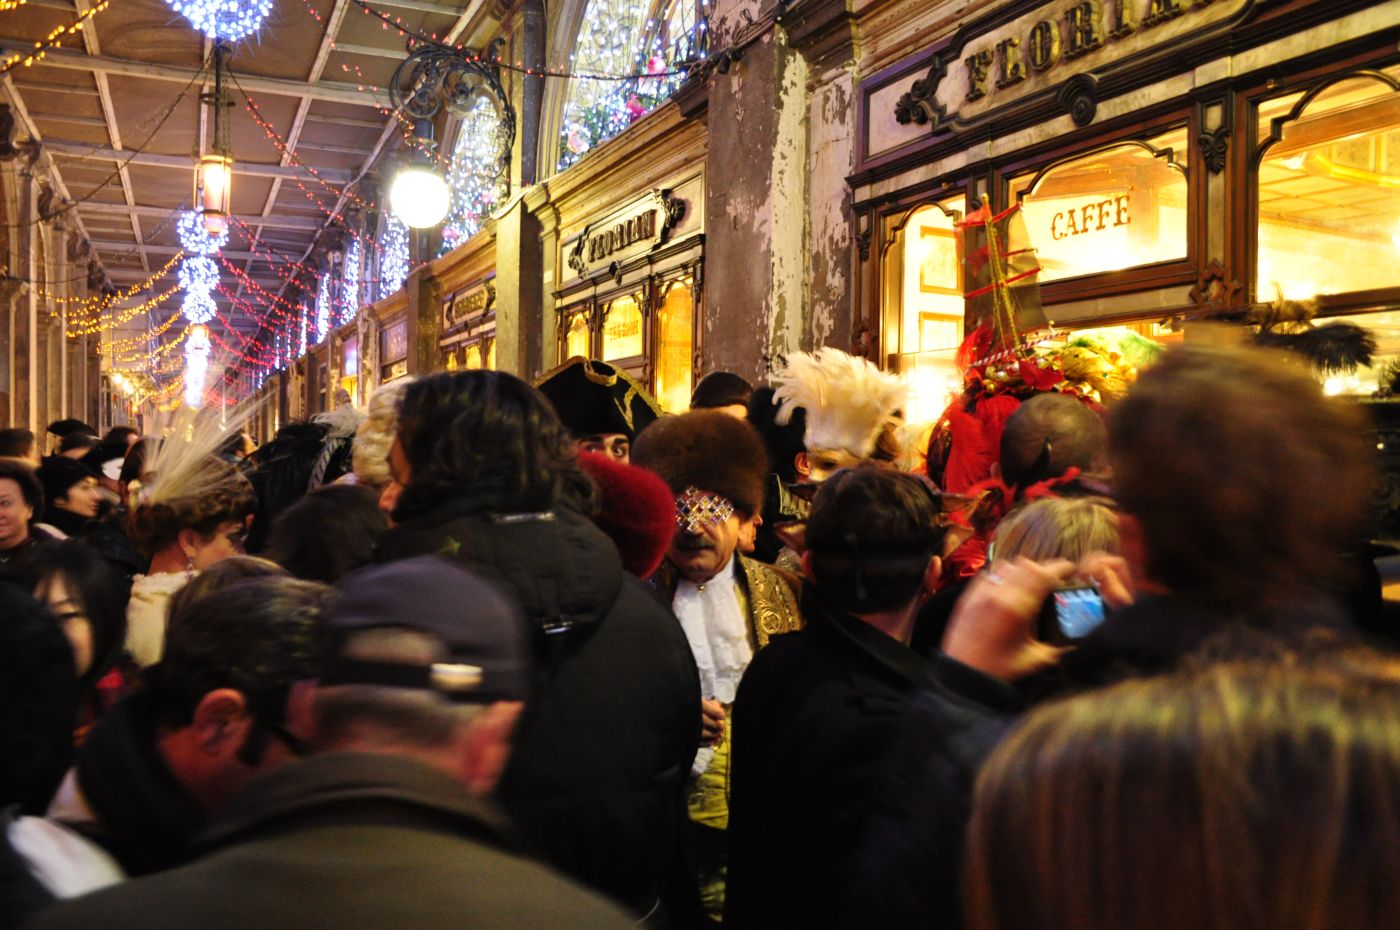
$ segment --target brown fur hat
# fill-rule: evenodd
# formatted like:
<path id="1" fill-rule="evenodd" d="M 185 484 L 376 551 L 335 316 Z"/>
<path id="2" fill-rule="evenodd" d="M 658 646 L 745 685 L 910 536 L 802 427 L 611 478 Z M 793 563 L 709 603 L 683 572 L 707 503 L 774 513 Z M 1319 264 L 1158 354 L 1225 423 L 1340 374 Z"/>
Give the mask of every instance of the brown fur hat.
<path id="1" fill-rule="evenodd" d="M 756 430 L 746 421 L 716 410 L 698 410 L 660 419 L 643 431 L 632 446 L 631 463 L 658 473 L 676 495 L 691 486 L 727 497 L 746 517 L 758 513 L 762 509 L 768 466 L 763 442 Z"/>

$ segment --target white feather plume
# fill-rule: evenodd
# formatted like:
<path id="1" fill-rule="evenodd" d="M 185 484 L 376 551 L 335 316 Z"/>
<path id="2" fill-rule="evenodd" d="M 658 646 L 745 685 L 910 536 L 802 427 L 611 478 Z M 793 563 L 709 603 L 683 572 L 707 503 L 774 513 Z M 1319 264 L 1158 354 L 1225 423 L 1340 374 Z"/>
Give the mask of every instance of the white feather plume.
<path id="1" fill-rule="evenodd" d="M 805 443 L 808 449 L 844 450 L 864 459 L 873 452 L 880 432 L 886 424 L 895 420 L 894 413 L 906 401 L 908 386 L 898 375 L 882 371 L 868 361 L 834 348 L 824 347 L 813 353 L 794 353 L 788 356 L 786 366 L 770 379 L 775 386 L 774 401 L 780 408 L 775 420 L 781 425 L 788 423 L 796 407 L 806 410 Z"/>
<path id="2" fill-rule="evenodd" d="M 199 409 L 183 405 L 171 414 L 153 417 L 145 434 L 160 439 L 156 449 L 144 464 L 144 470 L 152 476 L 141 490 L 141 502 L 152 503 L 205 496 L 230 480 L 228 469 L 210 464 L 222 445 L 247 422 L 260 403 L 259 399 L 250 397 L 224 416 L 214 407 Z"/>

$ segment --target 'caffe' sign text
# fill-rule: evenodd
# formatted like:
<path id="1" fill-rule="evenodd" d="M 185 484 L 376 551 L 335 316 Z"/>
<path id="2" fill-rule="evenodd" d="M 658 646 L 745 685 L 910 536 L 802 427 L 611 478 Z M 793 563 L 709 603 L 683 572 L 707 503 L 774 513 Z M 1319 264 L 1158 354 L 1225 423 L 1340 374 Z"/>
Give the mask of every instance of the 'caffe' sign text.
<path id="1" fill-rule="evenodd" d="M 983 98 L 992 90 L 1020 84 L 1030 75 L 1048 71 L 1061 61 L 1074 59 L 1104 47 L 1106 43 L 1120 40 L 1212 4 L 1215 0 L 1078 0 L 1067 7 L 1048 10 L 1022 33 L 1005 36 L 992 45 L 975 49 L 963 59 L 966 70 L 965 100 L 969 102 Z"/>
<path id="2" fill-rule="evenodd" d="M 1130 224 L 1129 195 L 1124 194 L 1114 197 L 1090 202 L 1078 207 L 1055 212 L 1052 217 L 1050 227 L 1051 238 L 1057 241 Z"/>

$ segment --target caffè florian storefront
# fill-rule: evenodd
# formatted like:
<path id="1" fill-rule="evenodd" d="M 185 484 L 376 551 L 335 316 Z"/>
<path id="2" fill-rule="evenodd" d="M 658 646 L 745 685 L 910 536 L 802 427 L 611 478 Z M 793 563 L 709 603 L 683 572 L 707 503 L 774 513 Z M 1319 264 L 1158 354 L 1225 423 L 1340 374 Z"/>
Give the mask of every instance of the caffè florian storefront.
<path id="1" fill-rule="evenodd" d="M 1040 289 L 1047 316 L 1059 331 L 1130 329 L 1169 342 L 1199 318 L 1239 317 L 1250 304 L 1280 298 L 1314 303 L 1319 317 L 1346 315 L 1376 332 L 1379 348 L 1374 366 L 1328 382 L 1330 393 L 1371 393 L 1378 370 L 1400 350 L 1400 5 L 1336 0 L 1055 0 L 1007 3 L 863 81 L 858 101 L 857 167 L 850 179 L 856 216 L 861 319 L 857 330 L 888 367 L 908 371 L 927 385 L 958 382 L 952 359 L 965 327 L 955 223 L 985 201 L 995 212 L 1019 203 L 1042 268 Z"/>

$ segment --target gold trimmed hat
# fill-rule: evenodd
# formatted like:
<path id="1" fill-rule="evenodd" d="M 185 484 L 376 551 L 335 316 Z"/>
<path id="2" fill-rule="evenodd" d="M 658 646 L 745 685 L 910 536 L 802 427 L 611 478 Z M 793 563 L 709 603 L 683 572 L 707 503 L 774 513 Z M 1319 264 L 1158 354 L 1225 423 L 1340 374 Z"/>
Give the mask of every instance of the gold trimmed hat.
<path id="1" fill-rule="evenodd" d="M 643 387 L 628 374 L 602 361 L 573 357 L 563 365 L 538 379 L 533 385 L 550 401 L 563 423 L 576 438 L 607 434 L 624 434 L 631 440 L 643 429 L 657 419 L 661 412 L 659 405 Z"/>

